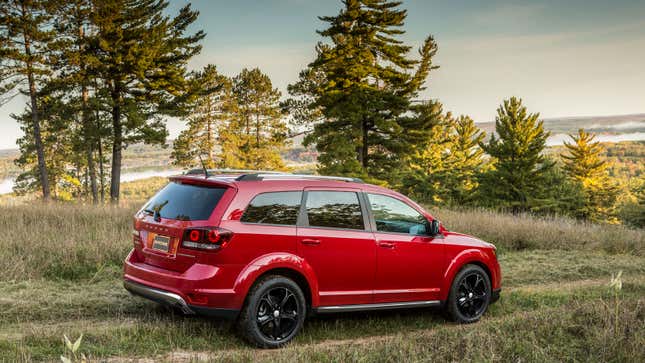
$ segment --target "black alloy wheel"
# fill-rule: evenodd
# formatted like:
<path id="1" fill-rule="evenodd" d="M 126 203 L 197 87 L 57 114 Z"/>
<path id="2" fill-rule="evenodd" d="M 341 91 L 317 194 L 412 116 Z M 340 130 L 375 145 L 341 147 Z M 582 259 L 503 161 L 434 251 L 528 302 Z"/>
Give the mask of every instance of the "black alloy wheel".
<path id="1" fill-rule="evenodd" d="M 248 341 L 261 348 L 279 348 L 294 338 L 303 326 L 307 311 L 305 298 L 299 286 L 292 280 L 284 276 L 270 275 L 261 279 L 251 288 L 239 319 L 238 325 L 241 335 Z"/>
<path id="2" fill-rule="evenodd" d="M 485 271 L 480 266 L 474 265 L 466 265 L 456 276 L 452 285 L 447 303 L 447 310 L 452 319 L 461 323 L 469 323 L 478 321 L 485 312 L 489 304 L 491 296 L 491 286 L 489 278 Z"/>

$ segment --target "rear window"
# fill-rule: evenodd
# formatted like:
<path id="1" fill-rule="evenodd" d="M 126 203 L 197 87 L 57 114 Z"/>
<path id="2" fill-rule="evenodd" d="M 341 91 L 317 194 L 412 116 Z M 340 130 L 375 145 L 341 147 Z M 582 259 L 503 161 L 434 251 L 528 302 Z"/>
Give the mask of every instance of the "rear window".
<path id="1" fill-rule="evenodd" d="M 220 200 L 226 189 L 227 188 L 194 185 L 171 182 L 162 189 L 148 202 L 144 208 L 144 212 L 151 214 L 157 213 L 163 218 L 188 221 L 201 220 L 207 220 Z"/>
<path id="2" fill-rule="evenodd" d="M 318 227 L 353 229 L 361 230 L 365 229 L 363 217 L 357 193 L 353 192 L 327 191 L 310 191 L 307 195 L 306 208 L 309 226 Z"/>
<path id="3" fill-rule="evenodd" d="M 301 203 L 302 192 L 293 191 L 295 192 L 270 192 L 257 195 L 251 202 L 241 218 L 241 222 L 252 223 L 286 225 L 296 225 Z"/>

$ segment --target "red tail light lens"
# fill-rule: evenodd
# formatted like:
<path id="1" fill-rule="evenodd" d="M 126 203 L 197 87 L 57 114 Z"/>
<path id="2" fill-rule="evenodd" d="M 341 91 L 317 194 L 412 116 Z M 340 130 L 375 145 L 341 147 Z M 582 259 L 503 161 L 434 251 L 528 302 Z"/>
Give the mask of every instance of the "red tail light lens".
<path id="1" fill-rule="evenodd" d="M 213 228 L 204 228 L 188 229 L 184 231 L 183 237 L 182 246 L 186 248 L 210 250 L 218 250 L 224 247 L 229 242 L 233 235 L 233 232 L 225 229 L 215 227 Z"/>

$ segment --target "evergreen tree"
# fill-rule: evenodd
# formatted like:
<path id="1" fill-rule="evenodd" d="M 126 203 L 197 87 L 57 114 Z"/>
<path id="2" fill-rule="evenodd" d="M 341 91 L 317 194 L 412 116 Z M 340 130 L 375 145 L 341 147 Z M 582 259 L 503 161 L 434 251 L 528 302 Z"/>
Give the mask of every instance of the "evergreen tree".
<path id="1" fill-rule="evenodd" d="M 416 119 L 425 119 L 426 123 L 424 127 L 414 130 L 409 137 L 417 137 L 415 150 L 409 161 L 409 170 L 404 178 L 404 188 L 408 194 L 414 195 L 420 199 L 432 203 L 440 204 L 459 205 L 472 202 L 473 195 L 478 185 L 477 177 L 484 165 L 483 152 L 479 145 L 486 135 L 477 128 L 472 119 L 467 116 L 461 116 L 454 118 L 450 112 L 443 113 L 442 105 L 436 101 L 428 101 L 416 107 Z"/>
<path id="2" fill-rule="evenodd" d="M 411 128 L 408 137 L 415 139 L 412 151 L 406 159 L 406 166 L 402 174 L 402 189 L 408 194 L 428 203 L 445 204 L 448 192 L 445 186 L 448 167 L 447 162 L 451 145 L 451 132 L 454 127 L 454 119 L 450 113 L 444 113 L 442 104 L 436 101 L 427 101 L 413 107 L 414 113 L 411 118 L 411 123 L 425 122 L 425 127 L 417 128 Z"/>
<path id="3" fill-rule="evenodd" d="M 189 84 L 186 78 L 186 65 L 189 59 L 202 49 L 197 43 L 205 36 L 201 31 L 191 35 L 186 35 L 187 29 L 197 18 L 198 13 L 190 9 L 189 5 L 182 8 L 177 16 L 172 19 L 163 14 L 168 4 L 166 0 L 106 0 L 95 2 L 92 21 L 98 29 L 95 43 L 98 65 L 96 69 L 109 92 L 112 121 L 112 158 L 110 196 L 113 203 L 119 200 L 122 149 L 132 142 L 163 143 L 167 135 L 165 125 L 159 116 L 163 114 L 179 116 L 184 109 Z"/>
<path id="4" fill-rule="evenodd" d="M 521 99 L 513 97 L 504 101 L 497 111 L 496 124 L 495 130 L 497 135 L 493 135 L 488 143 L 479 144 L 493 159 L 493 169 L 484 174 L 482 178 L 479 196 L 483 203 L 495 207 L 508 208 L 514 212 L 529 211 L 534 204 L 537 195 L 543 192 L 545 175 L 553 166 L 553 162 L 547 160 L 543 153 L 549 133 L 544 130 L 543 122 L 538 120 L 539 113 L 529 114 Z"/>
<path id="5" fill-rule="evenodd" d="M 343 8 L 337 16 L 319 17 L 328 25 L 327 29 L 317 32 L 331 42 L 317 45 L 317 57 L 300 76 L 300 81 L 289 88 L 292 95 L 309 103 L 308 108 L 313 111 L 313 131 L 305 138 L 304 145 L 315 144 L 321 154 L 319 160 L 319 172 L 372 178 L 374 180 L 392 180 L 392 172 L 402 168 L 402 162 L 410 146 L 403 120 L 411 121 L 403 115 L 410 109 L 410 101 L 417 95 L 432 67 L 432 58 L 436 51 L 436 44 L 431 36 L 426 39 L 420 51 L 420 61 L 415 61 L 407 56 L 411 48 L 397 39 L 404 31 L 400 29 L 406 17 L 406 11 L 398 8 L 400 2 L 381 0 L 343 0 Z"/>
<path id="6" fill-rule="evenodd" d="M 604 149 L 599 142 L 594 142 L 595 135 L 587 133 L 580 128 L 577 135 L 570 135 L 573 143 L 565 142 L 564 145 L 568 153 L 562 155 L 565 171 L 570 178 L 581 184 L 585 197 L 585 204 L 581 212 L 581 217 L 594 221 L 617 222 L 615 218 L 615 207 L 618 190 L 617 186 L 609 176 L 606 162 L 603 157 Z"/>
<path id="7" fill-rule="evenodd" d="M 92 104 L 96 99 L 99 90 L 94 89 L 94 95 L 91 94 L 94 81 L 94 74 L 93 69 L 98 66 L 94 50 L 91 46 L 96 33 L 96 28 L 91 24 L 92 0 L 69 0 L 61 4 L 56 13 L 55 31 L 57 35 L 50 45 L 53 50 L 53 68 L 58 70 L 56 76 L 48 85 L 49 91 L 58 93 L 72 110 L 74 116 L 72 121 L 79 125 L 80 131 L 73 145 L 75 151 L 79 154 L 84 156 L 84 160 L 79 165 L 82 169 L 86 169 L 86 177 L 93 203 L 98 203 L 99 199 L 95 153 L 100 135 L 97 131 L 101 129 L 93 115 Z"/>
<path id="8" fill-rule="evenodd" d="M 48 184 L 51 188 L 51 197 L 60 200 L 70 200 L 79 196 L 83 191 L 81 187 L 81 180 L 79 173 L 79 156 L 72 147 L 74 140 L 79 137 L 79 129 L 70 121 L 74 116 L 68 106 L 60 98 L 49 96 L 39 98 L 42 143 L 47 156 L 46 163 L 48 174 Z M 14 189 L 17 194 L 24 194 L 35 191 L 41 187 L 36 160 L 37 156 L 33 134 L 33 126 L 31 109 L 27 108 L 21 115 L 11 115 L 21 126 L 24 135 L 16 141 L 20 150 L 20 155 L 15 161 L 16 165 L 24 170 L 16 179 L 16 185 Z"/>
<path id="9" fill-rule="evenodd" d="M 452 122 L 453 128 L 451 133 L 450 150 L 446 161 L 448 174 L 444 184 L 448 192 L 447 196 L 452 204 L 461 205 L 472 202 L 474 194 L 478 187 L 478 182 L 477 177 L 482 170 L 484 165 L 483 156 L 484 152 L 479 145 L 485 138 L 485 133 L 478 128 L 470 117 L 462 115 Z"/>
<path id="10" fill-rule="evenodd" d="M 224 167 L 235 168 L 266 169 L 284 169 L 284 164 L 279 154 L 287 144 L 288 129 L 282 115 L 279 103 L 280 93 L 277 89 L 273 88 L 270 78 L 256 68 L 251 70 L 245 69 L 233 79 L 232 90 L 233 101 L 230 107 L 230 120 L 226 127 L 220 131 L 221 146 L 220 165 Z"/>
<path id="11" fill-rule="evenodd" d="M 620 218 L 627 224 L 639 228 L 645 228 L 645 176 L 641 175 L 641 177 L 635 180 L 631 181 L 630 193 L 629 200 L 622 205 L 620 209 Z"/>
<path id="12" fill-rule="evenodd" d="M 218 150 L 219 131 L 227 127 L 231 97 L 231 80 L 218 73 L 215 65 L 207 65 L 201 73 L 194 75 L 194 81 L 201 89 L 189 115 L 186 119 L 188 128 L 183 130 L 174 142 L 172 156 L 175 164 L 187 167 L 200 165 L 200 156 L 208 168 L 213 168 L 216 164 L 215 156 Z"/>
<path id="13" fill-rule="evenodd" d="M 4 96 L 3 102 L 14 97 L 17 91 L 27 94 L 29 98 L 31 124 L 28 128 L 33 136 L 39 182 L 42 190 L 44 200 L 48 200 L 50 196 L 49 179 L 41 131 L 41 113 L 39 101 L 39 92 L 44 80 L 51 72 L 46 60 L 48 51 L 47 47 L 52 37 L 50 13 L 53 1 L 39 0 L 5 0 L 0 3 L 0 96 Z"/>

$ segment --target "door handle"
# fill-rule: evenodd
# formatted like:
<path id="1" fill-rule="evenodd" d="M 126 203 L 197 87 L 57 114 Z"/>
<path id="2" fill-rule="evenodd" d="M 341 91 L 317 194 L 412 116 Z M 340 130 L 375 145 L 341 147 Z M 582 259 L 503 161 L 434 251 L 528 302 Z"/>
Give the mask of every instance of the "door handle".
<path id="1" fill-rule="evenodd" d="M 378 242 L 378 244 L 379 246 L 385 248 L 394 249 L 395 247 L 395 243 L 391 242 L 385 242 L 382 241 Z"/>
<path id="2" fill-rule="evenodd" d="M 320 244 L 320 240 L 316 239 L 305 239 L 301 240 L 301 243 L 305 245 L 318 245 Z"/>

